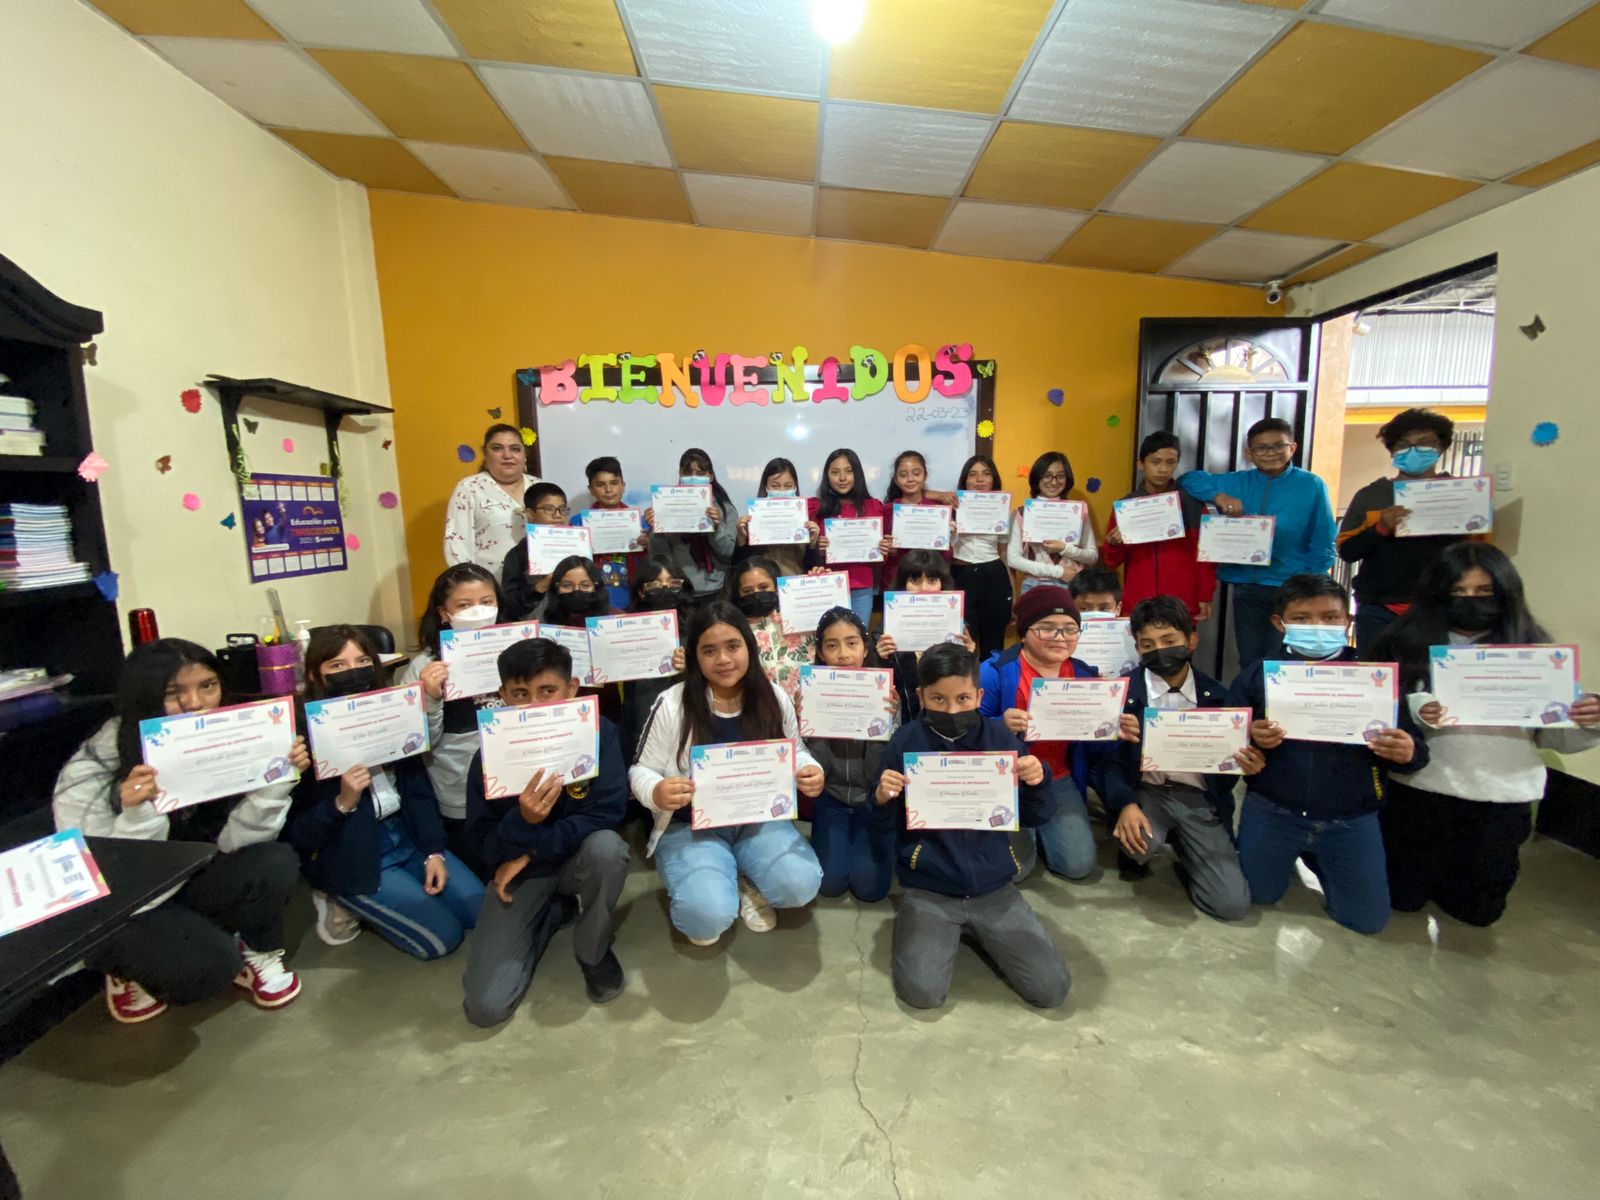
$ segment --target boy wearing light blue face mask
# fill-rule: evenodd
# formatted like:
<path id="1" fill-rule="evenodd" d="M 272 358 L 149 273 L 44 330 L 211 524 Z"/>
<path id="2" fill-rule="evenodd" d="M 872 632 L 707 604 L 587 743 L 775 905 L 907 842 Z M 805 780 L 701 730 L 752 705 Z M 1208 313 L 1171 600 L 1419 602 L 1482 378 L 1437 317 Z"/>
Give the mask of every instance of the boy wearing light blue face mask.
<path id="1" fill-rule="evenodd" d="M 1338 923 L 1359 933 L 1376 934 L 1386 925 L 1390 910 L 1385 854 L 1377 813 L 1386 798 L 1386 771 L 1417 771 L 1427 764 L 1428 751 L 1404 704 L 1399 707 L 1399 727 L 1380 730 L 1364 745 L 1286 739 L 1282 726 L 1265 718 L 1265 663 L 1259 662 L 1244 670 L 1229 689 L 1228 706 L 1252 709 L 1251 742 L 1264 753 L 1265 767 L 1249 779 L 1238 832 L 1239 858 L 1254 904 L 1274 904 L 1286 893 L 1294 877 L 1296 860 L 1304 856 L 1322 883 L 1328 914 Z M 1275 597 L 1272 624 L 1283 635 L 1282 659 L 1355 661 L 1359 655 L 1348 645 L 1349 597 L 1344 587 L 1327 575 L 1300 574 L 1287 579 Z"/>

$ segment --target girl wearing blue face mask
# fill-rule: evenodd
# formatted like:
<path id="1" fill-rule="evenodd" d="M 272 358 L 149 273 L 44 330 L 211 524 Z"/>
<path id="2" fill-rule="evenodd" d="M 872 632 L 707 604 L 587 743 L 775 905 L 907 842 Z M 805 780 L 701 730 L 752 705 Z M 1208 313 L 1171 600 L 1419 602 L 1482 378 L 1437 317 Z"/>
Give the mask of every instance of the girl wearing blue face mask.
<path id="1" fill-rule="evenodd" d="M 1380 428 L 1377 435 L 1391 455 L 1396 477 L 1378 479 L 1359 489 L 1348 506 L 1338 536 L 1338 552 L 1344 560 L 1356 565 L 1353 586 L 1357 606 L 1355 629 L 1358 653 L 1370 657 L 1381 633 L 1416 600 L 1416 581 L 1434 564 L 1447 546 L 1464 539 L 1458 535 L 1398 538 L 1395 531 L 1409 510 L 1395 503 L 1394 481 L 1446 477 L 1439 469 L 1440 458 L 1453 440 L 1453 422 L 1440 413 L 1415 407 L 1401 412 Z"/>
<path id="2" fill-rule="evenodd" d="M 737 548 L 733 561 L 738 564 L 755 555 L 769 559 L 777 565 L 781 575 L 796 575 L 804 573 L 804 559 L 809 546 L 815 544 L 821 529 L 815 521 L 807 521 L 809 544 L 749 546 L 748 541 L 750 518 L 744 515 L 737 523 Z M 757 498 L 799 498 L 797 469 L 790 460 L 781 457 L 770 460 L 763 469 Z"/>

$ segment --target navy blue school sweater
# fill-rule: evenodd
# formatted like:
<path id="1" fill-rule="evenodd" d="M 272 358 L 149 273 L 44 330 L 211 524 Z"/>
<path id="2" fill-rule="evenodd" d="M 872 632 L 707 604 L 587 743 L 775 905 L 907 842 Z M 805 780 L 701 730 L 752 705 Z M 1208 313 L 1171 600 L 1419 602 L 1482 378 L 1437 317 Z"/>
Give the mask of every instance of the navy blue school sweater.
<path id="1" fill-rule="evenodd" d="M 897 831 L 897 869 L 902 885 L 956 897 L 984 896 L 1010 883 L 1019 867 L 1009 845 L 1009 834 L 999 830 L 906 830 L 904 793 L 894 801 L 880 806 L 873 800 L 872 829 Z M 952 743 L 931 732 L 921 718 L 899 728 L 883 751 L 879 771 L 872 784 L 874 794 L 883 771 L 904 772 L 904 755 L 916 752 L 946 753 L 1014 751 L 1021 757 L 1028 753 L 1026 746 L 998 720 L 983 718 L 974 730 Z M 1040 785 L 1019 784 L 1019 822 L 1026 829 L 1044 824 L 1055 815 L 1056 803 L 1050 787 L 1050 772 L 1046 765 Z"/>
<path id="2" fill-rule="evenodd" d="M 338 810 L 336 804 L 342 782 L 340 777 L 318 780 L 308 773 L 296 787 L 296 801 L 288 827 L 288 839 L 301 857 L 302 873 L 313 888 L 336 895 L 370 895 L 379 889 L 381 872 L 377 817 L 370 786 L 363 794 L 356 809 L 347 815 Z M 420 755 L 387 764 L 402 804 L 394 819 L 400 819 L 413 845 L 425 856 L 444 851 L 446 841 L 436 795 Z"/>
<path id="3" fill-rule="evenodd" d="M 1142 774 L 1140 768 L 1142 751 L 1139 743 L 1117 741 L 1105 755 L 1097 789 L 1104 803 L 1107 827 L 1114 827 L 1121 810 L 1128 804 L 1135 801 Z M 1236 776 L 1216 774 L 1204 776 L 1206 797 L 1225 829 L 1232 833 Z M 1219 682 L 1190 667 L 1198 709 L 1229 707 L 1227 689 Z M 1143 667 L 1132 673 L 1124 711 L 1140 718 L 1142 730 L 1144 711 L 1149 704 L 1147 674 Z"/>
<path id="4" fill-rule="evenodd" d="M 619 827 L 625 815 L 628 795 L 627 772 L 621 752 L 619 733 L 610 720 L 599 717 L 599 771 L 596 777 L 568 785 L 542 822 L 531 824 L 522 817 L 517 797 L 490 800 L 485 796 L 481 750 L 472 758 L 466 782 L 465 836 L 489 870 L 526 854 L 531 859 L 524 873 L 535 876 L 554 874 L 580 847 L 589 834 Z"/>
<path id="5" fill-rule="evenodd" d="M 1398 707 L 1398 727 L 1412 736 L 1415 757 L 1403 767 L 1378 757 L 1368 746 L 1285 739 L 1276 749 L 1264 750 L 1265 769 L 1247 780 L 1248 791 L 1260 794 L 1275 805 L 1316 820 L 1349 819 L 1376 811 L 1386 800 L 1386 780 L 1389 772 L 1408 773 L 1421 769 L 1428 762 L 1429 750 L 1403 699 Z M 1230 687 L 1227 707 L 1250 707 L 1254 719 L 1265 719 L 1264 660 L 1244 670 Z M 1348 648 L 1327 662 L 1357 661 L 1357 650 Z M 1279 657 L 1287 661 L 1293 656 L 1282 650 Z"/>

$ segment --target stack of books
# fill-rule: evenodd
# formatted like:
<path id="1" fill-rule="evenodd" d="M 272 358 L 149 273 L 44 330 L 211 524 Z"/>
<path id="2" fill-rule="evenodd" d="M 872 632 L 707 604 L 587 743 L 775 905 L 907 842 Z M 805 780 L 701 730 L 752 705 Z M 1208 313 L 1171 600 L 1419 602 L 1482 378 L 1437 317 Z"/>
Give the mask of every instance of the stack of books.
<path id="1" fill-rule="evenodd" d="M 35 405 L 32 400 L 7 393 L 6 387 L 10 381 L 4 375 L 0 375 L 0 455 L 16 455 L 39 456 L 43 454 L 45 434 L 34 426 Z"/>
<path id="2" fill-rule="evenodd" d="M 70 517 L 65 506 L 12 503 L 0 505 L 0 584 L 7 590 L 33 590 L 87 581 L 90 577 L 90 566 L 73 560 Z"/>

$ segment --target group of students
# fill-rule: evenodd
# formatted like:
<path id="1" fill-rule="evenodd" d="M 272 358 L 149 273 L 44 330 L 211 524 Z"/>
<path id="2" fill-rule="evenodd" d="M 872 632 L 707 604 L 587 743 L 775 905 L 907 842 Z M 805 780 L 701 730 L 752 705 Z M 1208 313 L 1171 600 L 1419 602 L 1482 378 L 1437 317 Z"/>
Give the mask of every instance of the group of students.
<path id="1" fill-rule="evenodd" d="M 56 825 L 100 836 L 213 840 L 220 851 L 189 883 L 152 905 L 92 957 L 117 1020 L 135 1022 L 239 984 L 264 1008 L 292 1001 L 301 984 L 284 962 L 284 914 L 302 874 L 312 887 L 320 938 L 341 945 L 368 928 L 417 958 L 439 958 L 465 942 L 464 1011 L 474 1025 L 495 1026 L 513 1014 L 549 941 L 569 922 L 589 998 L 600 1004 L 622 993 L 626 977 L 613 950 L 616 906 L 632 857 L 621 830 L 641 819 L 677 932 L 696 946 L 713 946 L 737 920 L 756 933 L 776 928 L 775 909 L 805 907 L 819 894 L 882 904 L 899 878 L 891 980 L 907 1005 L 937 1008 L 947 997 L 962 933 L 970 933 L 1024 1001 L 1045 1008 L 1064 1002 L 1071 976 L 1055 942 L 1016 886 L 1039 865 L 1063 880 L 1089 880 L 1098 859 L 1090 796 L 1133 875 L 1168 845 L 1193 906 L 1224 921 L 1283 897 L 1301 861 L 1318 875 L 1330 917 L 1363 934 L 1429 902 L 1469 924 L 1490 925 L 1503 911 L 1544 776 L 1542 749 L 1579 750 L 1600 742 L 1600 698 L 1579 698 L 1568 730 L 1450 727 L 1427 691 L 1430 645 L 1546 643 L 1509 558 L 1481 540 L 1393 548 L 1400 512 L 1383 505 L 1342 543 L 1397 577 L 1389 553 L 1428 556 L 1405 600 L 1390 599 L 1372 657 L 1397 663 L 1406 697 L 1396 724 L 1360 746 L 1292 740 L 1265 713 L 1263 659 L 1352 661 L 1350 595 L 1324 571 L 1295 571 L 1270 590 L 1263 651 L 1226 688 L 1191 663 L 1215 587 L 1192 553 L 1198 505 L 1185 504 L 1184 539 L 1124 547 L 1112 528 L 1104 549 L 1127 579 L 1096 567 L 1092 532 L 1077 547 L 1040 545 L 1014 604 L 997 540 L 895 554 L 884 581 L 897 591 L 969 590 L 964 640 L 912 654 L 872 631 L 872 576 L 808 635 L 787 634 L 776 614 L 777 579 L 809 568 L 805 554 L 752 547 L 701 451 L 684 453 L 683 479 L 711 482 L 721 516 L 709 535 L 659 535 L 620 565 L 568 559 L 541 581 L 500 577 L 475 562 L 454 563 L 436 578 L 417 629 L 421 648 L 400 674 L 427 696 L 431 752 L 327 780 L 304 777 L 163 816 L 148 804 L 157 782 L 139 757 L 138 721 L 224 704 L 219 663 L 199 645 L 169 638 L 136 648 L 123 668 L 118 713 L 63 768 L 55 798 Z M 536 636 L 501 653 L 497 694 L 447 700 L 439 634 L 535 616 L 557 626 L 618 610 L 678 613 L 681 641 L 672 678 L 584 689 L 562 644 Z M 514 800 L 485 796 L 476 710 L 560 701 L 595 690 L 601 711 L 598 773 L 578 784 L 537 773 Z M 1074 653 L 1085 611 L 1126 611 L 1138 655 L 1116 741 L 1095 744 L 1027 740 L 1033 679 L 1096 676 Z M 907 829 L 905 755 L 925 751 L 1015 752 L 1020 832 Z M 803 819 L 695 830 L 692 746 L 790 738 Z M 1243 802 L 1235 819 L 1235 777 L 1148 771 L 1138 750 L 1146 709 L 1250 708 Z M 802 738 L 796 708 L 800 665 L 890 668 L 900 703 L 888 741 Z M 377 650 L 358 626 L 317 629 L 304 658 L 307 699 L 380 687 Z M 1273 490 L 1251 479 L 1177 478 L 1177 439 L 1157 433 L 1141 446 L 1141 493 L 1208 490 L 1220 503 Z M 811 519 L 875 513 L 855 454 L 830 455 Z M 1424 434 L 1448 445 L 1448 421 L 1426 412 L 1384 428 L 1403 474 Z M 919 454 L 898 459 L 890 500 L 932 504 Z M 1063 496 L 1072 483 L 1064 455 L 1043 455 L 1029 478 L 1034 495 Z M 560 489 L 535 482 L 526 496 L 527 519 L 568 520 Z M 596 503 L 619 504 L 623 480 L 614 459 L 597 459 L 588 470 Z M 794 466 L 779 459 L 763 476 L 762 495 L 796 491 Z M 1257 461 L 1283 456 L 1281 429 L 1249 430 Z M 975 458 L 961 474 L 965 491 L 995 486 L 994 464 Z M 1001 629 L 977 627 L 1003 585 Z M 1285 544 L 1308 548 L 1314 535 L 1300 529 Z"/>

